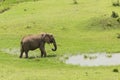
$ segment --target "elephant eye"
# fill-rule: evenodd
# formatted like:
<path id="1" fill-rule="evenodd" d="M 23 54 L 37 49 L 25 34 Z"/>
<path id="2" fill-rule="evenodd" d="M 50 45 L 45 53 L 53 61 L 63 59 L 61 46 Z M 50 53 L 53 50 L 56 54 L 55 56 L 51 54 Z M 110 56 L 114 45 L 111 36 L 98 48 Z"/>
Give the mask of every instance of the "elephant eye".
<path id="1" fill-rule="evenodd" d="M 48 37 L 50 41 L 52 39 L 49 35 Z"/>
<path id="2" fill-rule="evenodd" d="M 51 44 L 53 41 L 52 37 L 48 36 L 50 37 L 48 37 Z"/>

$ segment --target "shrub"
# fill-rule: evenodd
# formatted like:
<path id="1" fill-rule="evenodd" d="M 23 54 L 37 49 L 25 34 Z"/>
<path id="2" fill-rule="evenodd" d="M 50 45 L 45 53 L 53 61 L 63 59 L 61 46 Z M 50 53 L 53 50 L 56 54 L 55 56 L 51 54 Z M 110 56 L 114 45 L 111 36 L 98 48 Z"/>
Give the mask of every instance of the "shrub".
<path id="1" fill-rule="evenodd" d="M 78 4 L 77 0 L 73 0 L 74 2 L 74 4 Z"/>
<path id="2" fill-rule="evenodd" d="M 116 1 L 118 2 L 113 2 L 112 5 L 115 6 L 120 6 L 119 0 Z"/>
<path id="3" fill-rule="evenodd" d="M 120 6 L 120 4 L 119 3 L 113 2 L 112 5 L 115 6 Z"/>
<path id="4" fill-rule="evenodd" d="M 111 16 L 112 18 L 116 18 L 119 17 L 118 13 L 117 13 L 114 11 L 112 11 L 112 15 Z"/>
<path id="5" fill-rule="evenodd" d="M 120 33 L 117 33 L 117 38 L 120 39 Z"/>
<path id="6" fill-rule="evenodd" d="M 113 72 L 119 72 L 119 70 L 117 69 L 113 69 Z"/>
<path id="7" fill-rule="evenodd" d="M 1 10 L 0 9 L 0 13 L 4 13 L 4 12 L 9 10 L 11 8 L 8 7 L 6 8 L 5 8 Z"/>

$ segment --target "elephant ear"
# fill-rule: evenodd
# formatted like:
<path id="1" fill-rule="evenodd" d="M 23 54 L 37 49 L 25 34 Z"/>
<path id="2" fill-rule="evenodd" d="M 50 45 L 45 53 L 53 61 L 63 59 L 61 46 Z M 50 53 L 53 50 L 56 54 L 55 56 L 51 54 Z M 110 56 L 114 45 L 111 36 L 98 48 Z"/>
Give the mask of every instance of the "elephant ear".
<path id="1" fill-rule="evenodd" d="M 46 33 L 41 33 L 41 39 L 44 40 L 46 35 Z"/>
<path id="2" fill-rule="evenodd" d="M 51 34 L 47 34 L 47 39 L 48 37 L 50 41 L 51 40 L 53 39 L 53 35 Z"/>
<path id="3" fill-rule="evenodd" d="M 49 44 L 49 39 L 50 41 L 49 36 L 47 33 L 43 33 L 41 34 L 41 38 L 44 42 L 48 42 Z"/>
<path id="4" fill-rule="evenodd" d="M 46 35 L 51 39 L 53 38 L 53 36 L 50 32 L 49 34 Z"/>

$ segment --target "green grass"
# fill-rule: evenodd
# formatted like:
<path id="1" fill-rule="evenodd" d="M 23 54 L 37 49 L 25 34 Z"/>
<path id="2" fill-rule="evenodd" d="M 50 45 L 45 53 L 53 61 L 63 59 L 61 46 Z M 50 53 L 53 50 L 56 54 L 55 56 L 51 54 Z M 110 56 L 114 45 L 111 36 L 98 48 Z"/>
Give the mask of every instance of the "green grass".
<path id="1" fill-rule="evenodd" d="M 120 66 L 111 66 L 107 67 L 103 66 L 97 67 L 86 67 L 67 65 L 60 61 L 60 57 L 66 54 L 70 55 L 71 54 L 89 53 L 100 52 L 106 52 L 110 53 L 115 52 L 120 52 L 120 41 L 117 37 L 117 33 L 119 33 L 120 27 L 119 23 L 114 19 L 110 18 L 112 11 L 115 11 L 119 13 L 120 11 L 119 7 L 113 7 L 112 4 L 111 0 L 106 1 L 102 0 L 98 1 L 94 0 L 87 0 L 89 1 L 82 0 L 78 0 L 79 4 L 75 5 L 74 5 L 72 0 L 58 0 L 60 1 L 52 0 L 41 0 L 37 1 L 29 0 L 16 0 L 19 1 L 26 1 L 18 4 L 15 0 L 6 0 L 5 2 L 1 2 L 0 10 L 1 9 L 8 7 L 11 9 L 1 14 L 0 15 L 0 55 L 0 79 L 3 80 L 55 80 L 53 79 L 62 80 L 97 80 L 118 80 L 120 79 L 119 74 L 120 76 L 120 73 L 116 73 L 112 70 L 116 68 L 119 70 Z M 46 58 L 20 59 L 18 58 L 19 54 L 20 42 L 21 38 L 25 35 L 32 34 L 37 34 L 42 32 L 47 32 L 51 33 L 55 36 L 58 47 L 58 49 L 56 52 L 52 52 L 50 46 L 46 44 L 46 50 L 49 56 L 52 56 Z M 39 50 L 35 50 L 37 51 L 30 52 L 29 56 L 39 56 L 40 54 Z M 7 53 L 12 53 L 17 55 L 12 55 Z M 108 24 L 110 24 L 113 26 L 108 26 Z M 16 49 L 15 51 L 13 50 Z"/>
<path id="2" fill-rule="evenodd" d="M 0 73 L 1 71 L 0 76 L 2 80 L 17 80 L 15 79 L 22 80 L 40 80 L 38 79 L 47 80 L 51 80 L 55 79 L 62 80 L 60 79 L 65 80 L 67 79 L 74 80 L 72 79 L 77 80 L 95 80 L 104 80 L 109 79 L 113 80 L 120 79 L 119 75 L 120 75 L 119 73 L 115 72 L 112 71 L 115 69 L 119 69 L 119 66 L 103 67 L 82 67 L 76 66 L 66 65 L 58 61 L 53 60 L 56 58 L 45 58 L 25 59 L 20 59 L 13 56 L 7 54 L 1 53 L 0 60 L 0 68 L 1 66 Z M 113 76 L 110 76 L 111 75 Z"/>

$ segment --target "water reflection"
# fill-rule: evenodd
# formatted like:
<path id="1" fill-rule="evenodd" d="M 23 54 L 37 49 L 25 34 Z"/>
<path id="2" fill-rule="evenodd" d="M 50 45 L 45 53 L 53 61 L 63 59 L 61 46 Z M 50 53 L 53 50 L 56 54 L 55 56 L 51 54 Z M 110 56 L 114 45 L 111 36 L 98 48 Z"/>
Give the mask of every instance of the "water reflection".
<path id="1" fill-rule="evenodd" d="M 107 54 L 105 53 L 98 53 L 94 54 L 87 54 L 83 55 L 85 54 L 79 55 L 70 56 L 65 62 L 66 64 L 70 64 L 84 66 L 107 66 L 116 65 L 120 65 L 120 53 Z"/>

